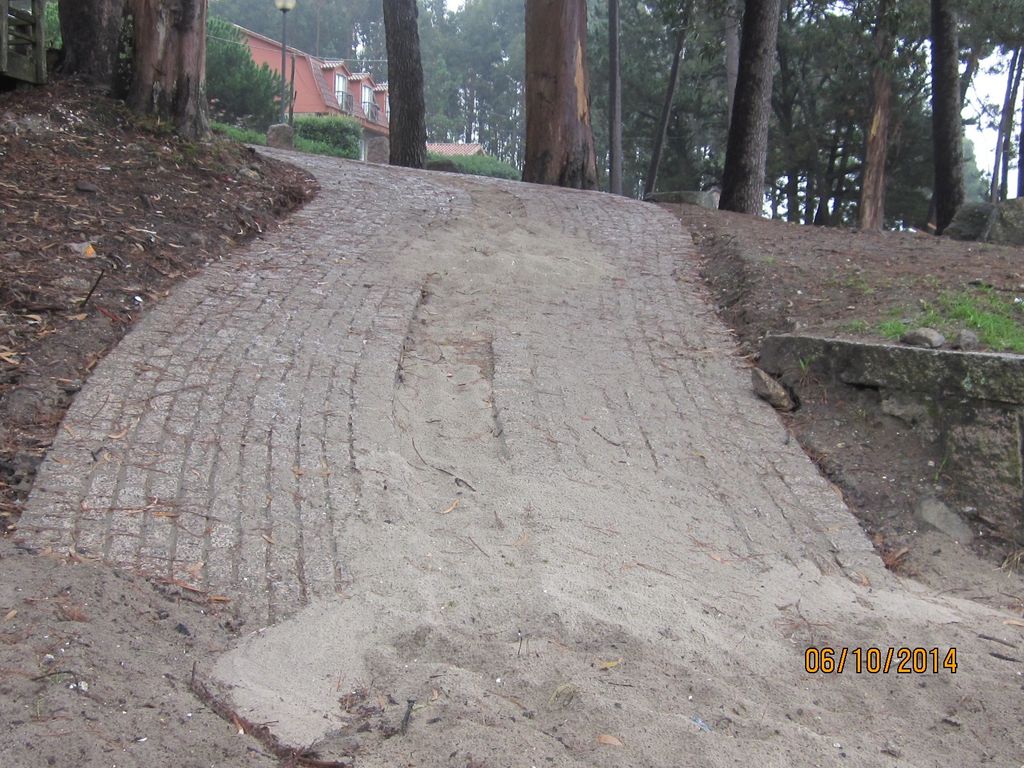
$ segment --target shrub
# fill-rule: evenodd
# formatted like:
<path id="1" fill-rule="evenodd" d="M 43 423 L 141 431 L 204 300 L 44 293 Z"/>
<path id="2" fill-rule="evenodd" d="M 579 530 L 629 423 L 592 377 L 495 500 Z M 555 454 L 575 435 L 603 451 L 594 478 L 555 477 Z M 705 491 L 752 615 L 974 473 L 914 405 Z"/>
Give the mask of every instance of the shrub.
<path id="1" fill-rule="evenodd" d="M 521 180 L 521 172 L 513 166 L 489 155 L 481 155 L 464 157 L 456 156 L 448 156 L 429 153 L 426 166 L 429 169 L 514 180 Z"/>
<path id="2" fill-rule="evenodd" d="M 281 77 L 266 65 L 257 67 L 239 30 L 233 25 L 219 18 L 209 17 L 207 24 L 206 90 L 213 119 L 253 129 L 264 130 L 279 119 L 280 111 L 279 99 L 282 83 Z"/>
<path id="3" fill-rule="evenodd" d="M 337 151 L 329 153 L 351 159 L 359 159 L 362 128 L 356 119 L 340 116 L 297 116 L 294 120 L 295 137 L 319 145 L 325 145 Z"/>

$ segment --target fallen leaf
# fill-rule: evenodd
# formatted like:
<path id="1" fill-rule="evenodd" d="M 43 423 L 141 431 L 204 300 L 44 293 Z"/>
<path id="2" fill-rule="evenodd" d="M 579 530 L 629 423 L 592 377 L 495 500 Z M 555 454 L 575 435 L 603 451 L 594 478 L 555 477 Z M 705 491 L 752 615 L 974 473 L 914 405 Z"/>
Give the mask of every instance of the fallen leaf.
<path id="1" fill-rule="evenodd" d="M 13 620 L 17 615 L 18 612 L 17 609 L 12 609 L 5 615 L 4 620 L 5 622 Z"/>
<path id="2" fill-rule="evenodd" d="M 0 351 L 0 359 L 9 364 L 15 366 L 20 365 L 20 361 L 17 356 L 17 353 L 12 351 Z"/>
<path id="3" fill-rule="evenodd" d="M 271 537 L 265 534 L 262 534 L 262 538 L 268 543 L 272 545 L 276 543 Z"/>
<path id="4" fill-rule="evenodd" d="M 75 315 L 69 316 L 68 320 L 77 321 L 81 321 L 87 319 L 87 313 L 81 313 Z"/>
<path id="5" fill-rule="evenodd" d="M 456 499 L 448 508 L 440 512 L 441 515 L 446 515 L 450 513 L 456 509 L 460 504 L 461 499 Z"/>
<path id="6" fill-rule="evenodd" d="M 67 621 L 80 622 L 88 622 L 88 617 L 80 606 L 72 604 L 61 604 L 56 607 L 60 618 Z"/>
<path id="7" fill-rule="evenodd" d="M 1024 627 L 1024 621 L 1016 619 L 1008 619 L 1004 621 L 1004 624 L 1012 626 L 1020 627 Z"/>
<path id="8" fill-rule="evenodd" d="M 121 431 L 117 433 L 112 433 L 107 435 L 108 438 L 114 440 L 119 440 L 124 438 L 128 433 L 130 428 L 126 427 Z"/>
<path id="9" fill-rule="evenodd" d="M 301 477 L 304 475 L 304 471 L 298 466 L 293 466 L 291 471 L 295 477 Z"/>
<path id="10" fill-rule="evenodd" d="M 96 258 L 97 254 L 93 244 L 87 241 L 77 243 L 68 243 L 68 247 L 73 251 L 77 253 L 84 258 L 91 259 Z"/>
<path id="11" fill-rule="evenodd" d="M 600 662 L 599 667 L 602 670 L 606 670 L 614 668 L 618 666 L 623 662 L 623 658 L 619 658 L 614 660 L 604 661 Z"/>
<path id="12" fill-rule="evenodd" d="M 618 738 L 612 735 L 606 734 L 602 734 L 597 737 L 597 743 L 608 746 L 613 746 L 620 747 L 624 746 L 623 742 Z"/>
<path id="13" fill-rule="evenodd" d="M 227 603 L 231 601 L 231 599 L 224 595 L 214 594 L 216 595 L 209 595 L 207 599 L 212 603 Z"/>
<path id="14" fill-rule="evenodd" d="M 434 688 L 432 691 L 430 699 L 432 701 L 437 701 L 440 697 L 440 692 L 438 689 Z"/>

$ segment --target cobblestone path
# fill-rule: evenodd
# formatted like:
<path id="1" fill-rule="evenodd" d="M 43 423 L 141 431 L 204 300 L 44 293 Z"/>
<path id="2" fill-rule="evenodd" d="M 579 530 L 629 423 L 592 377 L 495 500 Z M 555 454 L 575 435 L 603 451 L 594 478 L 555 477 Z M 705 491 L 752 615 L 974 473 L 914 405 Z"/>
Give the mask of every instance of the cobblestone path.
<path id="1" fill-rule="evenodd" d="M 75 401 L 19 527 L 31 544 L 76 551 L 222 598 L 247 630 L 273 625 L 222 663 L 219 673 L 254 720 L 279 721 L 282 736 L 298 744 L 353 724 L 337 707 L 338 687 L 368 680 L 397 701 L 430 699 L 448 728 L 443 737 L 359 743 L 381 766 L 452 740 L 495 757 L 512 751 L 559 764 L 622 765 L 595 736 L 615 732 L 635 748 L 630 765 L 674 765 L 682 738 L 695 764 L 719 764 L 721 743 L 693 738 L 700 721 L 732 736 L 744 756 L 800 754 L 795 764 L 833 763 L 836 742 L 852 740 L 876 756 L 887 737 L 924 744 L 930 714 L 908 728 L 883 724 L 869 683 L 853 681 L 841 707 L 802 673 L 802 649 L 811 642 L 876 645 L 902 632 L 906 643 L 954 644 L 972 633 L 951 628 L 975 610 L 905 593 L 881 565 L 836 492 L 788 437 L 773 411 L 751 395 L 746 365 L 704 298 L 689 237 L 673 218 L 653 206 L 614 197 L 289 155 L 319 176 L 323 192 L 285 227 L 226 262 L 211 265 L 149 314 L 101 365 Z M 587 705 L 558 713 L 561 735 L 540 715 L 557 704 L 560 679 Z M 896 714 L 918 711 L 919 688 L 899 682 L 885 702 Z M 960 700 L 955 677 L 939 675 L 929 685 L 929 708 Z M 977 743 L 999 736 L 965 726 Z M 496 740 L 494 725 L 519 722 Z"/>

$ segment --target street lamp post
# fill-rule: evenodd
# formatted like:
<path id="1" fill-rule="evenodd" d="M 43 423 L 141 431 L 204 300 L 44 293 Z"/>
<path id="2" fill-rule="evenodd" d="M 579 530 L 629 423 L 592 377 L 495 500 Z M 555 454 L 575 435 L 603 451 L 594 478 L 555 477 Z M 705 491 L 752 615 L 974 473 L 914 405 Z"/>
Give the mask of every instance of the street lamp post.
<path id="1" fill-rule="evenodd" d="M 281 124 L 287 123 L 287 87 L 288 79 L 286 73 L 286 53 L 287 13 L 295 7 L 296 0 L 274 0 L 276 8 L 282 12 L 282 20 L 281 73 L 282 82 L 281 95 Z"/>

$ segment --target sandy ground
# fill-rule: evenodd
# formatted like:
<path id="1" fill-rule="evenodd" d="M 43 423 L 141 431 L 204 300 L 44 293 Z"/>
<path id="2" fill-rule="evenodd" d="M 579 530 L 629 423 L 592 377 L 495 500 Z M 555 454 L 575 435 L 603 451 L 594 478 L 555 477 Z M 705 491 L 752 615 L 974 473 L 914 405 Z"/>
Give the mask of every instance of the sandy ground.
<path id="1" fill-rule="evenodd" d="M 1010 613 L 941 595 L 887 573 L 849 511 L 768 408 L 751 394 L 746 366 L 706 301 L 689 237 L 665 211 L 612 197 L 295 157 L 317 175 L 324 191 L 285 231 L 267 237 L 235 266 L 201 273 L 150 315 L 99 368 L 73 406 L 21 523 L 22 545 L 54 556 L 7 555 L 6 633 L 32 632 L 36 613 L 74 628 L 77 677 L 93 667 L 102 680 L 84 691 L 65 675 L 49 676 L 41 639 L 27 635 L 0 646 L 6 708 L 23 714 L 0 738 L 9 765 L 37 765 L 40 729 L 75 732 L 50 753 L 53 765 L 152 765 L 157 751 L 183 765 L 257 765 L 268 760 L 268 745 L 234 733 L 263 723 L 280 745 L 314 746 L 318 760 L 363 766 L 727 766 L 1022 765 L 1022 621 Z M 857 672 L 853 648 L 938 648 L 939 670 L 913 674 Z M 806 648 L 851 648 L 842 674 L 807 674 Z M 173 384 L 197 392 L 187 419 L 154 398 Z M 148 583 L 114 575 L 106 566 L 65 562 L 68 551 L 151 573 Z M 193 531 L 167 523 L 171 501 L 206 521 Z M 190 322 L 204 296 L 224 301 L 216 322 Z M 167 495 L 128 499 L 135 484 L 154 490 L 168 474 L 179 478 Z M 84 758 L 66 747 L 102 749 L 86 731 L 99 720 L 109 749 Z M 86 617 L 59 606 L 63 576 Z M 220 720 L 189 692 L 197 682 L 228 721 Z M 42 574 L 21 589 L 18 568 Z M 941 665 L 955 647 L 956 673 Z M 364 227 L 372 237 L 339 237 Z"/>

